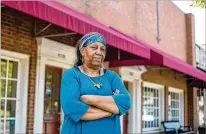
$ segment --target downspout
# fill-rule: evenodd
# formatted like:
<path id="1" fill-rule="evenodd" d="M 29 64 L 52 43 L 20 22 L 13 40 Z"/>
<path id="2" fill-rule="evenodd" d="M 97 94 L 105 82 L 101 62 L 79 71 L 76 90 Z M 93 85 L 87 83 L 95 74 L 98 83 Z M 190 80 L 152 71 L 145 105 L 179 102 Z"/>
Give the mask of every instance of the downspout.
<path id="1" fill-rule="evenodd" d="M 159 0 L 156 0 L 156 8 L 157 22 L 157 34 L 156 38 L 158 45 L 159 43 L 161 39 L 160 39 L 159 26 Z"/>

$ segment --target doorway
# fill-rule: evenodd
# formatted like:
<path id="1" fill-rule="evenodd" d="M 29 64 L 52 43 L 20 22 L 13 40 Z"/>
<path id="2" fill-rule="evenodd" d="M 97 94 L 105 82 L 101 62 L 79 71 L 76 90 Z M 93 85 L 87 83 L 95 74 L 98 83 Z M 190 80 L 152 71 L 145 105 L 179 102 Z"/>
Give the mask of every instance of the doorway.
<path id="1" fill-rule="evenodd" d="M 45 77 L 44 96 L 44 110 L 43 129 L 43 133 L 47 134 L 52 133 L 60 133 L 61 117 L 60 98 L 60 89 L 62 73 L 62 69 L 60 68 L 55 67 L 51 66 L 46 66 L 45 69 Z"/>

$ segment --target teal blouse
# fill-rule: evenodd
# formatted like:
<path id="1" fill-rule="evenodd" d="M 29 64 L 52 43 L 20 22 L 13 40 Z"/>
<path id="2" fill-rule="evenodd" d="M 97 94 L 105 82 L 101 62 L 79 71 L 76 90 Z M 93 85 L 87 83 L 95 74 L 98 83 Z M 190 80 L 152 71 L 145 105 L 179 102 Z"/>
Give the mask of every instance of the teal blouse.
<path id="1" fill-rule="evenodd" d="M 105 73 L 101 77 L 101 83 L 102 85 L 100 89 L 93 86 L 94 85 L 88 77 L 88 76 L 83 73 L 77 68 L 73 68 L 65 71 L 62 78 L 60 94 L 60 98 L 62 109 L 63 109 L 64 117 L 63 123 L 61 127 L 61 134 L 120 134 L 121 132 L 120 119 L 120 115 L 124 114 L 130 109 L 131 105 L 131 98 L 121 79 L 118 74 L 114 72 L 109 70 L 105 70 Z M 108 96 L 112 96 L 116 104 L 119 108 L 120 114 L 105 118 L 89 121 L 85 121 L 81 120 L 82 116 L 86 113 L 90 106 L 80 101 L 81 95 L 95 95 Z M 90 77 L 95 83 L 99 83 L 99 77 Z M 119 94 L 112 94 L 117 89 L 119 90 Z"/>

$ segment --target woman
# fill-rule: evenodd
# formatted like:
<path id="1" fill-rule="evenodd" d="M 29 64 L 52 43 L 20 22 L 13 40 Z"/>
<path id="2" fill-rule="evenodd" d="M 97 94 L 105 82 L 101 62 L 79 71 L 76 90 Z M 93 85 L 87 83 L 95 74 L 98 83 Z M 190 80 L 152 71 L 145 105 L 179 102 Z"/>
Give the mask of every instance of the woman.
<path id="1" fill-rule="evenodd" d="M 62 79 L 61 88 L 61 104 L 64 114 L 64 119 L 61 130 L 61 134 L 121 134 L 120 121 L 120 115 L 124 114 L 130 109 L 131 105 L 131 98 L 118 74 L 114 72 L 109 70 L 103 69 L 103 62 L 105 58 L 107 45 L 105 40 L 101 34 L 92 32 L 84 36 L 78 41 L 77 46 L 77 60 L 74 68 L 68 70 L 64 72 Z"/>

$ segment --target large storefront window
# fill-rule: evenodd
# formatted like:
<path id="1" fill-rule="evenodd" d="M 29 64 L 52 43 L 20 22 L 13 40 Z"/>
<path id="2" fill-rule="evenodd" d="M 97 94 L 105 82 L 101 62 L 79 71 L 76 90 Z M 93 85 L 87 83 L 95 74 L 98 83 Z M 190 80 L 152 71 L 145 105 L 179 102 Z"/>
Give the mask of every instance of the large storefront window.
<path id="1" fill-rule="evenodd" d="M 15 129 L 16 111 L 16 104 L 17 100 L 16 95 L 18 79 L 18 62 L 9 60 L 7 59 L 1 59 L 1 67 L 0 88 L 0 108 L 1 106 L 0 113 L 0 128 L 1 132 L 0 133 L 7 133 L 11 134 L 15 133 Z"/>
<path id="2" fill-rule="evenodd" d="M 160 129 L 161 119 L 162 119 L 162 115 L 164 115 L 164 111 L 162 109 L 163 96 L 162 91 L 163 91 L 162 88 L 159 88 L 155 86 L 144 86 L 143 91 L 143 118 L 142 116 L 143 122 L 143 131 L 156 130 Z"/>

